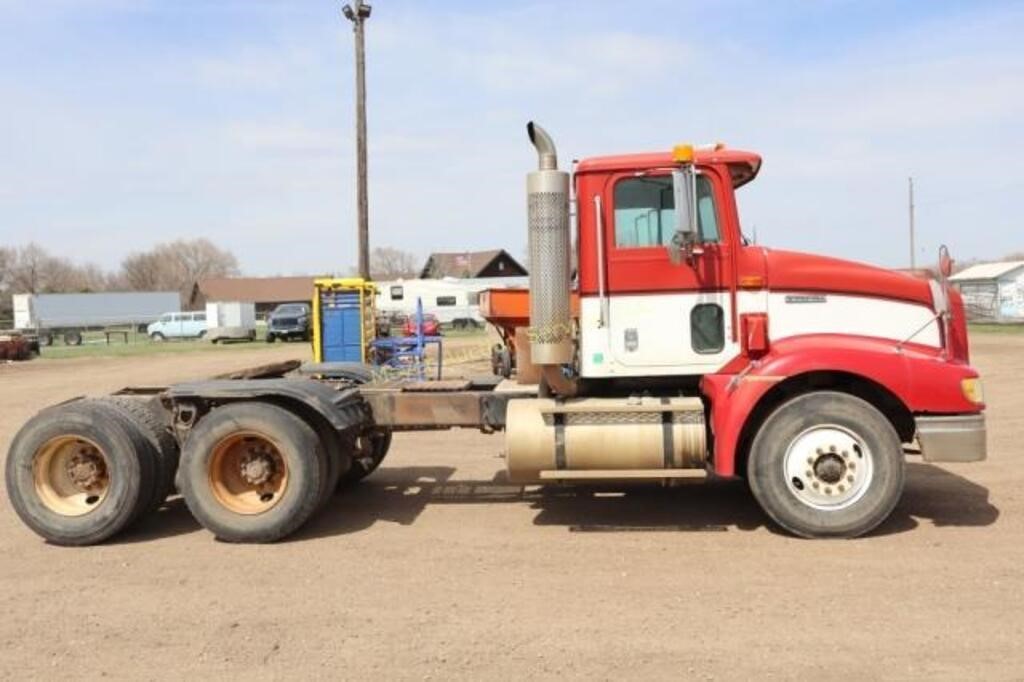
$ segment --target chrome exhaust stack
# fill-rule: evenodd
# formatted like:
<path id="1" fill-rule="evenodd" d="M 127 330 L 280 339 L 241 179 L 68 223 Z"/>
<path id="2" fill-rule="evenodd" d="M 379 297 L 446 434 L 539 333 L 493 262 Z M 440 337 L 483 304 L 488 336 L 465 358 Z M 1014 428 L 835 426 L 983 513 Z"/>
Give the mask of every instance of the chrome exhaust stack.
<path id="1" fill-rule="evenodd" d="M 530 260 L 530 326 L 529 333 L 532 362 L 540 366 L 551 387 L 561 395 L 571 391 L 567 385 L 557 386 L 566 380 L 561 374 L 560 366 L 573 361 L 573 329 L 571 311 L 570 253 L 571 243 L 569 212 L 569 173 L 557 170 L 557 152 L 552 138 L 537 124 L 530 122 L 527 126 L 528 135 L 538 154 L 538 170 L 527 174 L 528 214 L 528 237 Z"/>

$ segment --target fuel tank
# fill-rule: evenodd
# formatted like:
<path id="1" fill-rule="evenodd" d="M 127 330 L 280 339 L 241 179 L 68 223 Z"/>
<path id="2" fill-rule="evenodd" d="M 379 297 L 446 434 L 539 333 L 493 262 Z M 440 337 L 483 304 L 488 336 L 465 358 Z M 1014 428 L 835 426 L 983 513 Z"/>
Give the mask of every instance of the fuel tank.
<path id="1" fill-rule="evenodd" d="M 541 472 L 576 471 L 631 472 L 704 468 L 707 456 L 705 417 L 702 402 L 697 398 L 678 397 L 672 398 L 637 397 L 633 398 L 584 398 L 561 401 L 553 399 L 518 399 L 509 401 L 506 418 L 506 460 L 509 480 L 520 483 L 537 482 L 542 479 Z"/>

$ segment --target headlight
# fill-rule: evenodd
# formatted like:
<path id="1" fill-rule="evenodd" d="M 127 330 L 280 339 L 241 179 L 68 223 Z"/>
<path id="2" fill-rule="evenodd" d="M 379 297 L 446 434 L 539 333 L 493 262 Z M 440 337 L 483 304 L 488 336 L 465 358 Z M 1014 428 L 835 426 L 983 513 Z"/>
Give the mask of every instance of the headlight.
<path id="1" fill-rule="evenodd" d="M 962 379 L 961 384 L 962 393 L 966 399 L 974 403 L 979 404 L 984 403 L 984 395 L 982 382 L 978 377 Z"/>

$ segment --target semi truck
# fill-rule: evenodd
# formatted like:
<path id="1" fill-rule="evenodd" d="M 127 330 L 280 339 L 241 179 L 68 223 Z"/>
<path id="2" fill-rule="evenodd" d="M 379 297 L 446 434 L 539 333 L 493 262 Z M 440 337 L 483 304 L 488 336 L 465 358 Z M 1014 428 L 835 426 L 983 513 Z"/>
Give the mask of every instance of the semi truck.
<path id="1" fill-rule="evenodd" d="M 114 396 L 76 400 L 45 409 L 26 423 L 14 438 L 6 463 L 7 490 L 14 508 L 26 524 L 50 542 L 74 545 L 102 542 L 157 507 L 177 488 L 194 517 L 223 541 L 270 542 L 289 536 L 340 491 L 369 475 L 386 457 L 394 431 L 465 428 L 504 433 L 508 481 L 546 485 L 669 483 L 694 475 L 743 478 L 766 515 L 785 531 L 807 538 L 860 536 L 881 524 L 901 498 L 908 456 L 931 462 L 972 462 L 986 458 L 984 402 L 979 374 L 970 364 L 963 301 L 946 281 L 951 261 L 943 251 L 939 279 L 922 279 L 846 260 L 766 248 L 743 239 L 735 194 L 761 171 L 761 156 L 717 145 L 583 159 L 569 173 L 559 169 L 554 141 L 539 125 L 526 126 L 539 163 L 526 179 L 530 276 L 527 346 L 539 383 L 523 384 L 500 377 L 433 381 L 379 379 L 357 362 L 270 367 L 217 379 L 122 391 Z M 577 218 L 574 247 L 570 206 Z"/>
<path id="2" fill-rule="evenodd" d="M 15 329 L 37 335 L 40 345 L 47 346 L 52 344 L 55 338 L 62 338 L 66 345 L 75 346 L 81 345 L 84 331 L 115 326 L 133 327 L 144 334 L 147 325 L 159 319 L 162 314 L 180 310 L 181 304 L 180 294 L 176 292 L 99 292 L 93 293 L 18 294 L 12 296 Z"/>

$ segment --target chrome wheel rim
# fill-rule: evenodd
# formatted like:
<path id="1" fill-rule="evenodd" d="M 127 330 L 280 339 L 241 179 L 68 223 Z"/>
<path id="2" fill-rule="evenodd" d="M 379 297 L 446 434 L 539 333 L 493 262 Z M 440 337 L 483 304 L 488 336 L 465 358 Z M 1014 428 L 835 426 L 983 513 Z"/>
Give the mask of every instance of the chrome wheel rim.
<path id="1" fill-rule="evenodd" d="M 846 508 L 860 500 L 870 487 L 874 475 L 873 457 L 864 439 L 850 429 L 834 424 L 813 426 L 799 434 L 790 442 L 784 458 L 783 467 L 788 489 L 804 505 L 819 510 L 834 511 Z"/>

